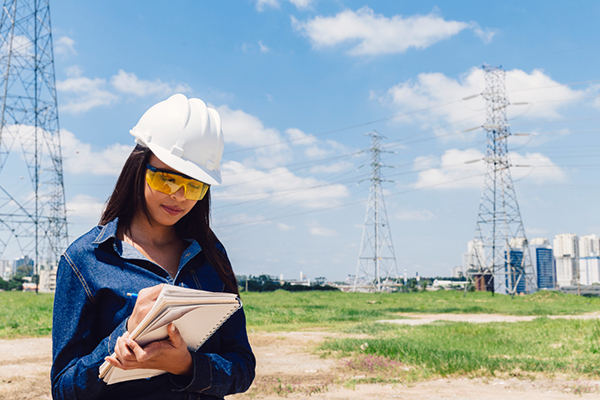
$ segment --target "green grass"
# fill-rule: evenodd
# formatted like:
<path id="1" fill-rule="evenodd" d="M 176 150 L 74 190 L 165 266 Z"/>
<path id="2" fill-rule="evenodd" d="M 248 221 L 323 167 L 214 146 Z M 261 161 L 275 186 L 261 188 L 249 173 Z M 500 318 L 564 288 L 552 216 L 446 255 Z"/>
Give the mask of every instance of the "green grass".
<path id="1" fill-rule="evenodd" d="M 407 326 L 387 324 L 365 324 L 360 332 L 370 334 L 370 338 L 329 339 L 320 346 L 320 350 L 326 355 L 348 356 L 363 360 L 371 356 L 376 360 L 387 359 L 389 363 L 398 362 L 411 366 L 423 376 L 464 374 L 472 376 L 489 376 L 503 373 L 517 375 L 554 374 L 561 373 L 576 376 L 600 377 L 600 320 L 572 320 L 541 317 L 529 322 L 472 324 L 468 323 L 445 322 L 416 326 Z"/>
<path id="2" fill-rule="evenodd" d="M 581 297 L 554 292 L 540 292 L 527 296 L 517 296 L 512 299 L 508 296 L 477 292 L 469 293 L 464 298 L 462 292 L 450 291 L 379 294 L 328 292 L 300 292 L 292 293 L 281 291 L 266 293 L 242 293 L 242 299 L 250 328 L 268 330 L 290 330 L 315 327 L 342 329 L 360 322 L 371 322 L 381 319 L 397 319 L 400 313 L 481 313 L 536 316 L 578 314 L 589 312 L 600 311 L 600 298 Z"/>
<path id="3" fill-rule="evenodd" d="M 0 292 L 0 338 L 34 337 L 41 336 L 47 336 L 51 334 L 53 295 L 44 293 L 37 294 L 29 292 L 10 291 L 12 292 Z"/>
<path id="4" fill-rule="evenodd" d="M 318 349 L 323 355 L 348 357 L 347 367 L 355 375 L 363 375 L 376 380 L 418 379 L 422 377 L 454 375 L 483 376 L 499 374 L 550 374 L 563 373 L 600 378 L 600 320 L 569 320 L 544 318 L 548 315 L 580 314 L 600 311 L 600 298 L 581 297 L 552 292 L 541 292 L 528 296 L 511 297 L 486 293 L 469 293 L 464 298 L 462 292 L 447 291 L 416 293 L 373 294 L 330 292 L 290 292 L 279 291 L 268 293 L 241 293 L 250 330 L 291 331 L 307 329 L 324 329 L 345 333 L 346 338 L 329 339 Z M 0 292 L 0 338 L 48 336 L 51 332 L 52 295 L 17 292 Z M 411 326 L 374 323 L 380 319 L 396 319 L 401 317 L 400 313 L 482 313 L 541 316 L 530 322 L 476 324 L 449 322 L 439 322 L 429 325 Z M 360 348 L 366 342 L 368 347 Z"/>

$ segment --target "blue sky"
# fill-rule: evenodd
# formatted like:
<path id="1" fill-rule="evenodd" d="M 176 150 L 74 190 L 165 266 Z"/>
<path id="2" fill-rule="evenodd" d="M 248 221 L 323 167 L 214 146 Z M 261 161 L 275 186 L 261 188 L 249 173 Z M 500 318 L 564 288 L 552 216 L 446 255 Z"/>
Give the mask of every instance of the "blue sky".
<path id="1" fill-rule="evenodd" d="M 512 170 L 527 237 L 554 237 L 557 233 L 600 234 L 597 205 L 600 95 L 598 15 L 600 2 L 506 1 L 485 4 L 473 1 L 403 1 L 247 0 L 212 2 L 190 1 L 96 1 L 54 0 L 51 9 L 70 240 L 94 226 L 122 164 L 134 143 L 129 131 L 148 107 L 176 92 L 199 98 L 215 107 L 223 117 L 226 142 L 222 186 L 213 189 L 213 228 L 226 246 L 237 274 L 282 274 L 287 278 L 324 276 L 335 281 L 355 273 L 368 192 L 368 167 L 364 167 L 369 140 L 364 134 L 374 129 L 384 135 L 390 152 L 383 160 L 391 167 L 383 172 L 393 182 L 385 184 L 386 203 L 399 269 L 425 276 L 448 276 L 473 237 L 483 181 L 483 163 L 465 164 L 485 153 L 484 130 L 462 131 L 484 124 L 484 99 L 461 100 L 484 90 L 482 63 L 505 68 L 509 101 L 530 103 L 525 106 L 511 106 L 508 111 L 512 133 L 530 133 L 509 140 L 512 163 L 532 166 Z"/>

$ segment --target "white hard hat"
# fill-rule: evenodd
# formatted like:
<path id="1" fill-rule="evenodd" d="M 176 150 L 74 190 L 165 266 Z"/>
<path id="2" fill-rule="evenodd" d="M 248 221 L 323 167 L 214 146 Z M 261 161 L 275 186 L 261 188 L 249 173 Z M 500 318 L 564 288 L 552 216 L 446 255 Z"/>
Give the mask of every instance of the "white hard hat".
<path id="1" fill-rule="evenodd" d="M 202 100 L 196 98 L 188 99 L 184 94 L 175 94 L 166 100 L 156 104 L 146 111 L 137 124 L 130 132 L 136 138 L 136 142 L 150 148 L 154 155 L 170 167 L 199 181 L 212 185 L 217 185 L 221 184 L 220 164 L 224 147 L 224 141 L 220 117 L 216 109 L 208 108 Z"/>

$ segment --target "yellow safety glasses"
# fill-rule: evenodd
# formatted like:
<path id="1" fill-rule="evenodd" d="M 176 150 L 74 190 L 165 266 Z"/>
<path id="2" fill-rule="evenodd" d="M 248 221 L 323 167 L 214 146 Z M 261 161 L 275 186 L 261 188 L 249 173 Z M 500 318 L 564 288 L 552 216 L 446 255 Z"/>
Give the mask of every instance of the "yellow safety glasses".
<path id="1" fill-rule="evenodd" d="M 190 178 L 185 175 L 175 172 L 157 168 L 147 163 L 146 180 L 150 187 L 160 192 L 167 194 L 171 194 L 175 193 L 183 186 L 186 199 L 193 200 L 201 200 L 205 195 L 210 185 L 204 183 Z"/>

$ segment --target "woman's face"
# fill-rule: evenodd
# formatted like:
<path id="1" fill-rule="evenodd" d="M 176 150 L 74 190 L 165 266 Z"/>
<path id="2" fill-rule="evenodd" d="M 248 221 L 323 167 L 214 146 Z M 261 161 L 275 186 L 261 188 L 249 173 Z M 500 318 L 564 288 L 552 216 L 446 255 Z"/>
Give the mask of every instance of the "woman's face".
<path id="1" fill-rule="evenodd" d="M 196 204 L 198 200 L 190 200 L 185 198 L 184 188 L 180 187 L 178 191 L 170 195 L 158 191 L 152 188 L 145 181 L 145 201 L 153 224 L 156 223 L 165 226 L 172 226 L 187 214 Z M 149 164 L 157 168 L 178 172 L 168 166 L 158 159 L 155 155 L 150 155 Z"/>

